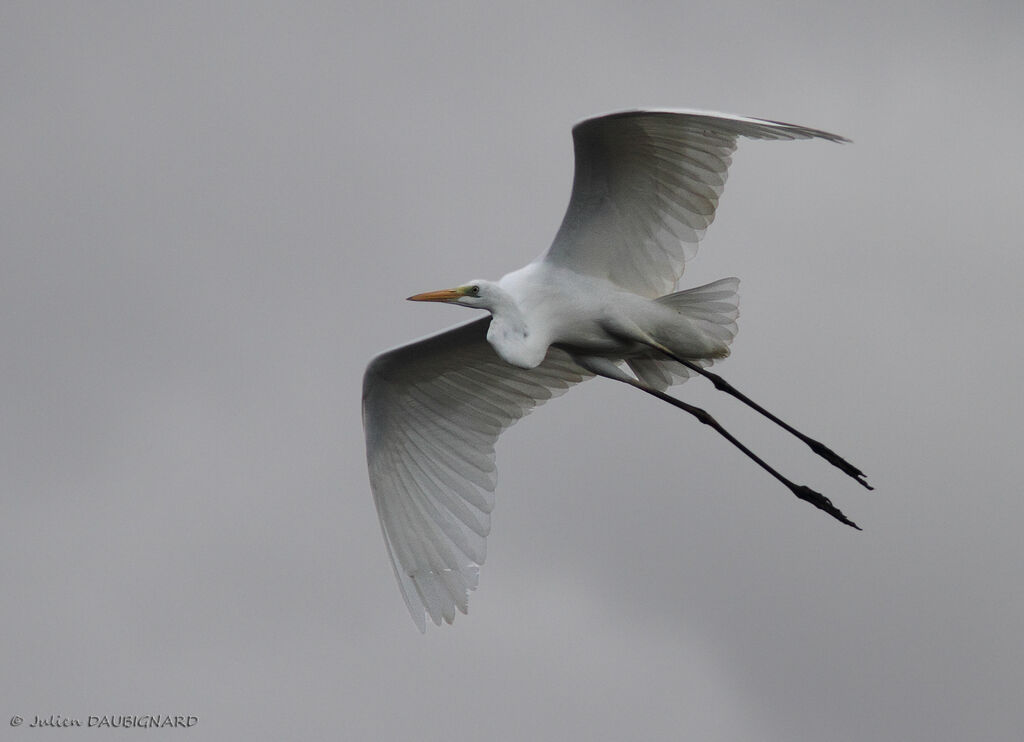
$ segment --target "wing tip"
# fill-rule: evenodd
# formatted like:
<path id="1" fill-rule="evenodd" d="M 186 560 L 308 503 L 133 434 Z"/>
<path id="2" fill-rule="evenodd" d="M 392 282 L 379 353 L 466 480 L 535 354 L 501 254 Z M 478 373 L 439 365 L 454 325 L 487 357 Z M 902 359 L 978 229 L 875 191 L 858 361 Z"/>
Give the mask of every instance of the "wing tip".
<path id="1" fill-rule="evenodd" d="M 780 127 L 794 138 L 817 138 L 837 143 L 853 143 L 849 138 L 820 129 L 769 119 L 757 118 L 710 110 L 679 108 L 650 107 L 621 110 L 586 118 L 576 123 L 571 129 L 574 135 L 596 122 L 605 122 L 610 120 L 642 116 L 680 116 L 698 119 L 702 118 L 729 122 L 753 124 L 772 127 Z M 740 135 L 751 136 L 756 135 L 735 132 Z"/>

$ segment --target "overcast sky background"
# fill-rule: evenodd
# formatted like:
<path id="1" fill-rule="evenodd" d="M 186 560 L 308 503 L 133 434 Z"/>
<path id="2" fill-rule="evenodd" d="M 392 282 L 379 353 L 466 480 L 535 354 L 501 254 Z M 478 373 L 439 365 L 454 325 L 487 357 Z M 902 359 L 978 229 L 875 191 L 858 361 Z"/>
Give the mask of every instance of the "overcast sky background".
<path id="1" fill-rule="evenodd" d="M 1020 297 L 1024 230 L 1024 6 L 1019 2 L 719 2 L 338 4 L 4 3 L 0 10 L 0 425 L 1 725 L 14 715 L 193 714 L 200 722 L 181 739 L 518 740 L 1015 740 L 1024 726 L 1024 567 Z M 682 286 L 736 274 L 742 279 L 740 333 L 721 372 L 739 388 L 863 467 L 878 490 L 869 493 L 708 384 L 693 380 L 675 391 L 707 409 L 785 473 L 826 493 L 866 530 L 858 534 L 798 500 L 711 432 L 675 410 L 610 381 L 592 380 L 520 422 L 498 444 L 499 485 L 488 558 L 468 616 L 421 636 L 408 617 L 392 575 L 367 483 L 359 408 L 361 375 L 373 353 L 472 317 L 463 309 L 405 303 L 408 294 L 507 273 L 547 247 L 568 200 L 572 169 L 570 126 L 588 115 L 641 106 L 696 107 L 778 119 L 839 132 L 855 144 L 743 142 L 715 223 Z M 16 729 L 10 739 L 68 739 L 83 732 Z"/>

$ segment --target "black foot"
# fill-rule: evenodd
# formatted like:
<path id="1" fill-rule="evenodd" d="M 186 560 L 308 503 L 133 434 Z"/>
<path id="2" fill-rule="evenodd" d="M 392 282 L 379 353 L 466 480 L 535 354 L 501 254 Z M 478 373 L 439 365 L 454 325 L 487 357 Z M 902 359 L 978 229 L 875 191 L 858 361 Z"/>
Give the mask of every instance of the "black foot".
<path id="1" fill-rule="evenodd" d="M 866 480 L 866 475 L 858 468 L 848 462 L 823 444 L 812 439 L 803 438 L 812 450 L 830 463 L 835 466 L 854 479 L 868 490 L 874 489 Z"/>
<path id="2" fill-rule="evenodd" d="M 790 488 L 797 497 L 808 502 L 829 514 L 841 522 L 858 530 L 862 530 L 858 525 L 849 519 L 837 508 L 832 503 L 828 498 L 804 485 L 797 485 L 793 484 Z"/>

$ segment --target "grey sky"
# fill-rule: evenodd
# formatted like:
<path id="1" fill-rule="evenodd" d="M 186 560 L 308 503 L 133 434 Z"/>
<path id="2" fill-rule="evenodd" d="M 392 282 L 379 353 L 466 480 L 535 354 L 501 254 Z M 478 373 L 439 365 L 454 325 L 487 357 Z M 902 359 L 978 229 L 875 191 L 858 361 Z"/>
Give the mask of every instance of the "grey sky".
<path id="1" fill-rule="evenodd" d="M 0 410 L 0 572 L 2 576 L 0 718 L 118 714 L 196 714 L 188 739 L 394 739 L 1007 740 L 1024 727 L 1024 615 L 1019 381 L 1024 364 L 1016 301 L 1022 268 L 1024 9 L 1019 3 L 860 3 L 841 10 L 818 2 L 397 4 L 345 3 L 302 6 L 6 3 L 0 11 Z M 855 144 L 742 142 L 717 219 L 682 284 L 741 277 L 741 329 L 722 375 L 866 470 L 877 491 L 868 493 L 743 408 L 694 380 L 675 391 L 711 412 L 783 472 L 824 492 L 866 530 L 858 534 L 798 501 L 718 438 L 674 410 L 611 382 L 591 381 L 525 419 L 498 444 L 499 485 L 489 555 L 468 616 L 422 637 L 408 619 L 389 566 L 366 479 L 359 405 L 361 373 L 373 353 L 471 317 L 465 310 L 405 303 L 404 296 L 514 269 L 547 247 L 567 202 L 573 162 L 569 126 L 588 115 L 644 105 L 707 108 L 789 121 L 846 134 Z M 82 732 L 17 729 L 10 738 L 63 739 Z"/>

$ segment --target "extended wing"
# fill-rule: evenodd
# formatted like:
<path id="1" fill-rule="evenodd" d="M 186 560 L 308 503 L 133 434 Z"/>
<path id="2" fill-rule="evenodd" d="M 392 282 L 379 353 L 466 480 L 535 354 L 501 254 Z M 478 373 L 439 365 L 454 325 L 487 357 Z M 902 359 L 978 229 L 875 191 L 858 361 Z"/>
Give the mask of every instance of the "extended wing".
<path id="1" fill-rule="evenodd" d="M 389 554 L 408 609 L 421 631 L 425 630 L 425 611 L 436 624 L 453 621 L 456 608 L 466 613 L 469 590 L 476 588 L 478 568 L 485 558 L 495 482 L 494 445 L 501 432 L 538 405 L 590 376 L 561 351 L 552 347 L 541 366 L 527 370 L 511 366 L 499 358 L 486 340 L 489 316 L 381 354 L 372 360 L 365 373 L 363 387 L 363 416 L 370 481 Z"/>
<path id="2" fill-rule="evenodd" d="M 794 139 L 821 138 L 842 143 L 847 139 L 824 131 L 777 122 L 714 113 L 679 111 L 632 111 L 588 119 L 574 127 L 575 173 L 570 203 L 558 233 L 543 259 L 572 268 L 579 272 L 605 278 L 630 291 L 651 298 L 669 293 L 683 273 L 685 261 L 693 257 L 704 232 L 713 220 L 739 136 L 761 139 Z"/>

